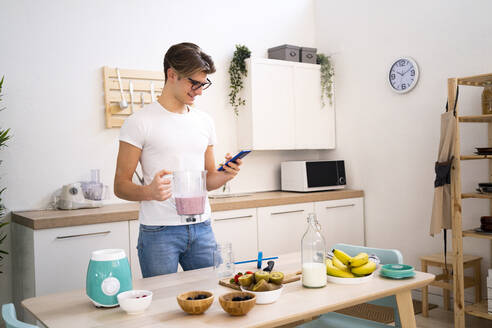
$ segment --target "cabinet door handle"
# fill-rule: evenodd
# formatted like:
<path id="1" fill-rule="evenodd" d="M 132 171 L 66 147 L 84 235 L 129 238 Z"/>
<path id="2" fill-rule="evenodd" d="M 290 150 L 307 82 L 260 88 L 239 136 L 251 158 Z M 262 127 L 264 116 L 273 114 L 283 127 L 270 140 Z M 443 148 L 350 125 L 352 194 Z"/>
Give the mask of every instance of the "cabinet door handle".
<path id="1" fill-rule="evenodd" d="M 331 206 L 327 206 L 324 208 L 329 209 L 340 208 L 347 207 L 351 207 L 356 205 L 352 203 L 352 204 L 341 205 Z"/>
<path id="2" fill-rule="evenodd" d="M 245 216 L 229 217 L 217 219 L 217 218 L 213 220 L 215 221 L 230 220 L 234 219 L 251 218 L 254 216 L 252 215 L 245 215 Z"/>
<path id="3" fill-rule="evenodd" d="M 272 212 L 271 215 L 277 215 L 284 214 L 293 213 L 297 213 L 304 212 L 304 210 L 291 210 L 293 211 L 288 211 L 276 212 Z"/>
<path id="4" fill-rule="evenodd" d="M 80 237 L 88 236 L 99 235 L 103 235 L 108 234 L 112 231 L 107 230 L 109 231 L 96 232 L 92 233 L 79 234 L 73 235 L 57 236 L 56 239 L 64 239 Z"/>

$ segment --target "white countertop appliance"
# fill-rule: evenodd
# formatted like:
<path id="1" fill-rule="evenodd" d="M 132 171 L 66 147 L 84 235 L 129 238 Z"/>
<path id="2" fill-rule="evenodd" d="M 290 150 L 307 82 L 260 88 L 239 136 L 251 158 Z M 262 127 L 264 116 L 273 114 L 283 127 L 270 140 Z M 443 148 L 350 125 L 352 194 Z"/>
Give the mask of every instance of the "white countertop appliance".
<path id="1" fill-rule="evenodd" d="M 344 161 L 342 160 L 329 161 L 325 160 L 312 160 L 308 161 L 291 161 L 281 162 L 281 190 L 286 191 L 307 192 L 340 189 L 344 188 L 346 185 L 346 179 Z"/>

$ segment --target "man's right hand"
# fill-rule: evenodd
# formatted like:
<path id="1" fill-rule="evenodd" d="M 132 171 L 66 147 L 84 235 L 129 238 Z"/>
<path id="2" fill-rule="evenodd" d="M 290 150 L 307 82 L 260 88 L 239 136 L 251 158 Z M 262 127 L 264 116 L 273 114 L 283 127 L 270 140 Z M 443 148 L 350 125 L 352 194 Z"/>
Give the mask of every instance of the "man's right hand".
<path id="1" fill-rule="evenodd" d="M 149 186 L 150 196 L 152 200 L 162 201 L 166 200 L 172 196 L 171 188 L 171 183 L 170 179 L 164 177 L 164 176 L 172 173 L 172 172 L 165 170 L 161 170 L 155 174 L 154 178 Z"/>

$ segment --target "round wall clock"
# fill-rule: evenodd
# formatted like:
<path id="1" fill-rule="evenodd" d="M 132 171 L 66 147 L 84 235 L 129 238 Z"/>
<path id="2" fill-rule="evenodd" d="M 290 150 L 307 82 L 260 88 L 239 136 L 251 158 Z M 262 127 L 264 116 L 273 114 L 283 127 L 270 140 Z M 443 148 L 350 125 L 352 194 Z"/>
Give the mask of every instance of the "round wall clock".
<path id="1" fill-rule="evenodd" d="M 408 57 L 401 57 L 394 61 L 389 71 L 388 80 L 391 87 L 395 92 L 400 93 L 404 93 L 408 92 L 414 88 L 417 83 L 419 75 L 419 72 L 417 64 L 412 58 Z"/>

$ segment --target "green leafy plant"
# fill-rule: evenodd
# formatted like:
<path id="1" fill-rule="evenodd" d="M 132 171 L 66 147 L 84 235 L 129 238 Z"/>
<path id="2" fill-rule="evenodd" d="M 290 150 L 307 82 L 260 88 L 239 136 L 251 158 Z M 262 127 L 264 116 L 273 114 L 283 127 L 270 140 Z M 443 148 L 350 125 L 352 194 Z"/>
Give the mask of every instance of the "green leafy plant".
<path id="1" fill-rule="evenodd" d="M 333 83 L 334 71 L 330 56 L 327 56 L 321 53 L 317 55 L 317 64 L 321 64 L 321 86 L 322 90 L 321 95 L 322 106 L 325 107 L 325 97 L 328 98 L 330 105 L 334 104 L 333 103 Z"/>
<path id="2" fill-rule="evenodd" d="M 4 242 L 7 237 L 7 233 L 3 232 L 3 228 L 9 223 L 5 221 L 6 213 L 6 209 L 2 201 L 2 198 L 0 198 L 0 246 Z M 10 129 L 8 128 L 3 130 L 0 126 L 0 149 L 6 146 L 6 142 L 12 137 L 9 135 Z M 0 267 L 3 261 L 8 253 L 5 249 L 0 249 Z M 4 81 L 4 75 L 0 81 L 0 103 L 2 100 L 2 89 Z M 6 190 L 5 186 L 4 188 L 0 189 L 0 197 L 5 190 Z M 4 107 L 0 107 L 0 111 L 6 108 Z M 2 162 L 0 159 L 0 165 Z M 1 270 L 0 273 L 4 273 Z"/>
<path id="3" fill-rule="evenodd" d="M 240 105 L 245 105 L 245 99 L 243 99 L 238 95 L 240 91 L 243 87 L 243 78 L 247 76 L 247 71 L 246 67 L 245 60 L 251 56 L 251 52 L 246 46 L 242 45 L 236 45 L 236 49 L 233 56 L 229 69 L 230 81 L 230 88 L 231 90 L 229 94 L 230 103 L 233 107 L 235 114 L 238 115 L 239 113 L 238 109 Z"/>

